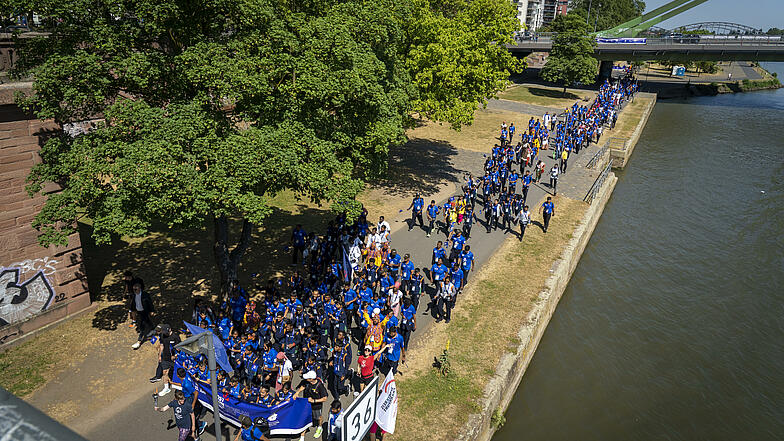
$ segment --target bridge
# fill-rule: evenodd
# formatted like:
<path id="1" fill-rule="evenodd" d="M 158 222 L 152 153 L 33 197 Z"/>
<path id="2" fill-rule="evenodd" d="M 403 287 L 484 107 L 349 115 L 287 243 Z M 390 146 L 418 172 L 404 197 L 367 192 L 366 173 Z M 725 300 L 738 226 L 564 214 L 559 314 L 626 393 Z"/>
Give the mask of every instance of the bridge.
<path id="1" fill-rule="evenodd" d="M 623 60 L 627 61 L 672 60 L 694 61 L 699 60 L 724 61 L 784 61 L 784 41 L 777 37 L 747 39 L 740 37 L 716 35 L 709 39 L 705 38 L 674 37 L 646 38 L 644 43 L 598 43 L 594 51 L 594 57 L 601 61 Z M 535 52 L 550 52 L 552 48 L 552 35 L 541 35 L 534 39 L 522 40 L 506 46 L 515 56 L 523 57 Z"/>

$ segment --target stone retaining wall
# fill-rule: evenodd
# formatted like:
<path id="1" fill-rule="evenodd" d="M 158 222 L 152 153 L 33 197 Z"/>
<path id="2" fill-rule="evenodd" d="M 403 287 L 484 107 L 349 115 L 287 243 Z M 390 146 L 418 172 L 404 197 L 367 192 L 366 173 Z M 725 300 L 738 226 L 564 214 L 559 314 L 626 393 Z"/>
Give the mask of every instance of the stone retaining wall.
<path id="1" fill-rule="evenodd" d="M 82 257 L 81 243 L 78 233 L 71 235 L 66 246 L 41 247 L 37 242 L 38 232 L 30 226 L 33 219 L 45 202 L 46 196 L 40 194 L 31 199 L 25 190 L 26 178 L 34 165 L 40 162 L 39 151 L 44 138 L 59 131 L 59 127 L 52 122 L 38 120 L 25 114 L 13 104 L 0 102 L 0 348 L 26 335 L 39 328 L 64 318 L 89 306 L 90 300 Z M 46 188 L 47 193 L 57 192 L 58 188 L 52 185 Z"/>

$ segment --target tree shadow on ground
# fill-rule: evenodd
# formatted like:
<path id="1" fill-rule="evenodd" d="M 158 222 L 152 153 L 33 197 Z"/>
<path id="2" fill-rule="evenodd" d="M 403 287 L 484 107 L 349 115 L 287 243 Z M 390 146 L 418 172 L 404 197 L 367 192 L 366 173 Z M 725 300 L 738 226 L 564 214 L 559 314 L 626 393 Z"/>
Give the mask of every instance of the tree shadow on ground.
<path id="1" fill-rule="evenodd" d="M 528 87 L 528 90 L 532 95 L 540 97 L 555 98 L 563 99 L 578 100 L 582 99 L 582 97 L 576 94 L 569 92 L 563 93 L 563 90 L 559 90 L 549 89 L 534 87 Z"/>
<path id="2" fill-rule="evenodd" d="M 123 293 L 123 273 L 130 270 L 144 281 L 146 290 L 151 294 L 156 308 L 154 323 L 167 323 L 176 327 L 184 320 L 190 320 L 194 300 L 199 297 L 217 304 L 219 274 L 216 268 L 212 250 L 213 231 L 211 222 L 188 230 L 161 229 L 142 239 L 134 240 L 114 239 L 111 245 L 96 246 L 92 238 L 92 226 L 80 223 L 85 266 L 89 279 L 92 300 L 108 303 L 94 314 L 93 327 L 104 330 L 114 330 L 128 319 Z M 315 208 L 300 204 L 292 212 L 275 209 L 264 225 L 254 233 L 252 242 L 240 265 L 240 284 L 255 295 L 271 275 L 290 275 L 295 269 L 289 266 L 291 260 L 287 245 L 294 225 L 300 222 L 307 230 L 322 233 L 333 216 L 328 209 Z M 237 238 L 241 228 L 240 221 L 230 222 L 230 238 Z"/>
<path id="3" fill-rule="evenodd" d="M 411 197 L 418 193 L 423 194 L 431 194 L 436 193 L 441 185 L 448 182 L 458 182 L 460 170 L 455 168 L 452 160 L 458 153 L 457 148 L 445 141 L 415 138 L 402 145 L 390 148 L 389 167 L 387 176 L 372 186 L 393 195 Z"/>

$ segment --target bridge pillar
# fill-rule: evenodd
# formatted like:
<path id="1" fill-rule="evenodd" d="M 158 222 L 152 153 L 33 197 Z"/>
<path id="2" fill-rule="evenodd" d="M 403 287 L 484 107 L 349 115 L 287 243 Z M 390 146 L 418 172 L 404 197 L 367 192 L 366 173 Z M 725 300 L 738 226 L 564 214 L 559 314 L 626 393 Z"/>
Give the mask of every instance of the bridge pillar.
<path id="1" fill-rule="evenodd" d="M 613 61 L 604 60 L 600 62 L 599 71 L 599 79 L 601 83 L 606 79 L 611 78 L 612 75 Z"/>

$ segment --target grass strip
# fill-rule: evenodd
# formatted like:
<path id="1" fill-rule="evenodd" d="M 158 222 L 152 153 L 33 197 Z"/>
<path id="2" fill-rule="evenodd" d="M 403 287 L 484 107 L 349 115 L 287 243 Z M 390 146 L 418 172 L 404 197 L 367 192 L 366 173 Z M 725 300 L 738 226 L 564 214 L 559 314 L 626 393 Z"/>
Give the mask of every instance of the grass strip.
<path id="1" fill-rule="evenodd" d="M 450 324 L 436 324 L 412 347 L 402 375 L 395 378 L 399 389 L 400 409 L 394 438 L 408 440 L 452 440 L 458 435 L 470 414 L 479 411 L 478 401 L 487 382 L 493 376 L 502 354 L 516 350 L 519 343 L 518 334 L 544 287 L 553 264 L 561 255 L 589 205 L 582 202 L 559 196 L 555 198 L 556 216 L 552 220 L 547 235 L 536 226 L 529 227 L 522 242 L 511 235 L 478 273 L 472 275 L 473 279 L 460 296 Z M 440 355 L 449 340 L 450 344 L 451 375 L 443 378 L 432 366 L 433 358 Z M 535 214 L 533 219 L 541 221 L 541 215 Z M 475 233 L 481 241 L 481 229 Z"/>

